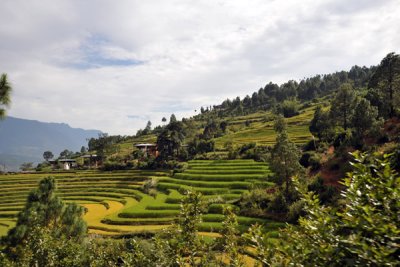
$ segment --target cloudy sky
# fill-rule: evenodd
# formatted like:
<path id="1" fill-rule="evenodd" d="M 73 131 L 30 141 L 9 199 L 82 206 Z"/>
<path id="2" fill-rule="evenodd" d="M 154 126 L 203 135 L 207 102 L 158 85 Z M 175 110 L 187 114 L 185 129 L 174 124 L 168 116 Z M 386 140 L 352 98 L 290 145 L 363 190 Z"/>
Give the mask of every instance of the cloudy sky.
<path id="1" fill-rule="evenodd" d="M 400 2 L 396 0 L 331 0 L 327 1 L 267 0 L 147 0 L 143 1 L 129 0 L 31 0 L 2 0 L 0 6 L 0 73 L 7 72 L 13 85 L 12 106 L 8 113 L 12 116 L 49 122 L 65 122 L 74 127 L 97 129 L 113 134 L 132 135 L 150 119 L 155 126 L 174 112 L 178 118 L 192 116 L 201 106 L 219 104 L 225 99 L 250 94 L 270 81 L 280 83 L 290 79 L 298 80 L 304 77 L 348 69 L 353 65 L 376 65 L 390 51 L 400 52 Z"/>

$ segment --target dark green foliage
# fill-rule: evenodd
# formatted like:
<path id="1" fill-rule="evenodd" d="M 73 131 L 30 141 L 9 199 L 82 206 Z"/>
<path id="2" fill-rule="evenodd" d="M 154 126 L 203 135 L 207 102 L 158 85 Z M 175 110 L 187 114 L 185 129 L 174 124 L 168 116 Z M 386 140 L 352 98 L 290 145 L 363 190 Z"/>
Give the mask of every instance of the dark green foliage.
<path id="1" fill-rule="evenodd" d="M 101 169 L 105 171 L 124 170 L 132 169 L 134 166 L 132 162 L 126 162 L 126 163 L 121 160 L 115 161 L 117 160 L 110 161 L 112 160 L 108 160 L 104 162 L 101 168 Z M 149 160 L 151 159 L 147 159 L 145 160 Z"/>
<path id="2" fill-rule="evenodd" d="M 370 129 L 375 125 L 377 120 L 378 112 L 377 108 L 373 106 L 371 106 L 369 101 L 363 98 L 357 102 L 357 103 L 355 107 L 354 114 L 352 120 L 352 125 L 354 129 L 355 132 L 362 136 L 364 135 L 366 131 Z"/>
<path id="3" fill-rule="evenodd" d="M 266 209 L 272 198 L 272 196 L 271 195 L 267 193 L 265 189 L 257 188 L 255 188 L 246 193 L 242 194 L 241 198 L 239 201 L 239 205 L 241 209 L 241 214 L 246 215 L 246 211 L 247 212 L 252 209 L 259 210 Z"/>
<path id="4" fill-rule="evenodd" d="M 60 155 L 59 158 L 64 159 L 68 159 L 73 157 L 74 153 L 73 151 L 68 151 L 70 150 L 67 149 L 63 150 L 61 153 L 60 151 Z"/>
<path id="5" fill-rule="evenodd" d="M 294 116 L 299 114 L 299 104 L 297 100 L 284 100 L 281 105 L 279 109 L 281 110 L 281 112 L 285 118 L 293 117 Z"/>
<path id="6" fill-rule="evenodd" d="M 197 155 L 195 154 L 200 154 L 214 151 L 214 147 L 215 143 L 214 140 L 207 140 L 199 138 L 193 138 L 195 139 L 188 143 L 188 153 L 192 156 Z"/>
<path id="7" fill-rule="evenodd" d="M 291 185 L 291 177 L 297 174 L 302 168 L 299 162 L 300 158 L 300 151 L 294 143 L 290 141 L 286 129 L 286 125 L 282 117 L 278 117 L 275 123 L 275 129 L 277 133 L 276 142 L 272 150 L 271 155 L 271 167 L 277 178 L 278 185 L 285 183 L 285 187 L 286 197 L 289 193 L 289 188 Z"/>
<path id="8" fill-rule="evenodd" d="M 28 197 L 24 210 L 19 213 L 17 223 L 15 228 L 11 229 L 6 239 L 9 246 L 16 246 L 25 240 L 29 237 L 32 229 L 36 227 L 41 227 L 50 229 L 52 234 L 56 237 L 65 236 L 76 240 L 80 240 L 86 235 L 86 224 L 81 217 L 84 211 L 82 207 L 78 206 L 74 203 L 66 205 L 62 203 L 60 199 L 54 194 L 56 188 L 54 178 L 49 177 L 40 181 L 38 189 L 31 192 Z"/>
<path id="9" fill-rule="evenodd" d="M 306 211 L 304 209 L 304 205 L 305 205 L 303 200 L 299 200 L 293 203 L 289 206 L 289 210 L 287 214 L 287 221 L 290 223 L 297 223 L 299 218 L 306 215 Z"/>
<path id="10" fill-rule="evenodd" d="M 221 103 L 221 108 L 214 113 L 220 118 L 232 115 L 241 115 L 246 114 L 260 110 L 269 110 L 275 113 L 282 113 L 282 107 L 277 104 L 289 100 L 285 105 L 285 116 L 290 116 L 296 113 L 297 108 L 291 103 L 292 99 L 297 99 L 300 103 L 328 95 L 334 92 L 344 83 L 352 83 L 356 88 L 366 87 L 372 74 L 376 68 L 372 67 L 369 68 L 365 67 L 353 66 L 349 72 L 342 71 L 331 74 L 321 75 L 317 75 L 313 77 L 303 79 L 298 83 L 295 81 L 291 80 L 279 86 L 271 82 L 267 84 L 257 92 L 254 92 L 251 96 L 247 96 L 242 100 L 238 97 L 232 100 L 228 99 Z"/>
<path id="11" fill-rule="evenodd" d="M 81 259 L 80 245 L 86 235 L 87 229 L 86 224 L 81 217 L 84 213 L 84 209 L 74 203 L 66 205 L 54 194 L 56 187 L 54 178 L 49 177 L 40 181 L 38 188 L 29 194 L 25 207 L 19 214 L 16 226 L 9 231 L 8 235 L 3 240 L 9 257 L 19 265 L 24 266 L 75 266 L 82 264 Z"/>
<path id="12" fill-rule="evenodd" d="M 394 151 L 392 153 L 391 160 L 391 164 L 396 171 L 399 172 L 400 170 L 400 144 L 398 144 L 394 149 Z"/>
<path id="13" fill-rule="evenodd" d="M 371 92 L 369 95 L 369 99 L 371 103 L 377 106 L 379 110 L 379 114 L 385 118 L 393 117 L 400 102 L 400 55 L 396 54 L 393 52 L 387 55 L 381 62 L 372 76 L 369 82 L 368 87 Z"/>
<path id="14" fill-rule="evenodd" d="M 307 213 L 305 217 L 299 219 L 299 227 L 289 226 L 279 235 L 280 241 L 268 246 L 263 241 L 260 228 L 254 227 L 249 237 L 255 246 L 258 258 L 267 265 L 278 266 L 297 265 L 304 266 L 397 266 L 400 261 L 400 242 L 399 238 L 400 230 L 399 204 L 400 192 L 400 178 L 398 174 L 393 172 L 389 165 L 387 155 L 382 159 L 374 158 L 368 159 L 365 155 L 355 154 L 354 171 L 348 175 L 344 182 L 346 188 L 343 192 L 342 208 L 339 210 L 320 205 L 319 199 L 312 193 L 303 193 L 303 199 Z"/>
<path id="15" fill-rule="evenodd" d="M 353 115 L 355 103 L 355 95 L 354 90 L 351 84 L 343 84 L 339 89 L 337 93 L 331 103 L 330 115 L 333 122 L 340 126 L 346 131 L 350 125 L 351 119 Z"/>
<path id="16" fill-rule="evenodd" d="M 176 116 L 173 114 L 171 114 L 169 123 L 173 123 L 177 122 Z"/>
<path id="17" fill-rule="evenodd" d="M 96 151 L 97 156 L 98 156 L 103 159 L 105 158 L 107 154 L 109 154 L 114 153 L 118 151 L 118 146 L 114 145 L 117 143 L 125 139 L 123 138 L 125 137 L 118 135 L 114 136 L 110 136 L 106 133 L 102 133 L 98 135 L 98 138 L 93 138 L 89 139 L 88 143 L 88 147 L 89 151 Z"/>
<path id="18" fill-rule="evenodd" d="M 162 159 L 168 159 L 175 156 L 179 156 L 179 151 L 185 137 L 185 131 L 183 127 L 183 123 L 176 120 L 175 116 L 171 116 L 170 122 L 157 137 L 157 147 L 159 152 Z"/>
<path id="19" fill-rule="evenodd" d="M 318 106 L 314 112 L 314 116 L 310 123 L 309 129 L 311 133 L 319 138 L 320 140 L 329 141 L 334 137 L 335 133 L 329 112 L 325 111 L 322 110 L 321 106 Z"/>
<path id="20" fill-rule="evenodd" d="M 47 161 L 53 158 L 54 156 L 52 152 L 50 151 L 45 151 L 43 154 L 43 158 Z"/>
<path id="21" fill-rule="evenodd" d="M 5 118 L 6 115 L 5 108 L 9 106 L 11 102 L 10 97 L 12 89 L 12 87 L 7 78 L 7 74 L 3 73 L 0 77 L 0 120 Z"/>
<path id="22" fill-rule="evenodd" d="M 308 190 L 316 193 L 317 194 L 319 199 L 323 205 L 327 204 L 331 204 L 335 201 L 338 196 L 338 190 L 334 187 L 329 185 L 325 185 L 324 182 L 323 178 L 319 176 L 317 176 L 308 186 Z"/>
<path id="23" fill-rule="evenodd" d="M 319 169 L 321 166 L 321 156 L 317 153 L 313 151 L 309 151 L 304 153 L 303 153 L 299 161 L 302 166 L 306 168 L 310 167 L 310 169 L 314 171 Z"/>
<path id="24" fill-rule="evenodd" d="M 20 167 L 20 170 L 24 171 L 28 171 L 33 170 L 33 162 L 24 162 L 26 163 L 22 163 Z"/>
<path id="25" fill-rule="evenodd" d="M 276 213 L 280 214 L 285 213 L 288 211 L 288 204 L 285 195 L 280 191 L 276 193 L 268 204 L 267 209 L 270 212 Z"/>
<path id="26" fill-rule="evenodd" d="M 214 120 L 210 120 L 204 128 L 202 136 L 203 139 L 207 140 L 220 136 L 220 128 Z"/>
<path id="27" fill-rule="evenodd" d="M 220 122 L 220 125 L 219 125 L 222 132 L 225 133 L 226 129 L 228 125 L 229 124 L 225 121 Z"/>

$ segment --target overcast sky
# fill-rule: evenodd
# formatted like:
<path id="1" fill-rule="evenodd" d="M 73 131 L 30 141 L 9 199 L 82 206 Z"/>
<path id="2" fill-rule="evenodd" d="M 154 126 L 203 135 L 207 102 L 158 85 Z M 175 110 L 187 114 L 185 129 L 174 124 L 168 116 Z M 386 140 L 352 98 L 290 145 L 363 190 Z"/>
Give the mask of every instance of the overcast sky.
<path id="1" fill-rule="evenodd" d="M 121 0 L 115 1 L 107 0 L 2 0 L 0 4 L 0 73 L 7 73 L 13 86 L 12 105 L 8 114 L 16 117 L 51 122 L 64 122 L 76 127 L 101 130 L 110 134 L 133 135 L 137 129 L 145 127 L 147 120 L 152 120 L 153 126 L 160 124 L 162 116 L 168 118 L 172 112 L 179 118 L 192 116 L 202 106 L 219 104 L 225 99 L 250 94 L 271 81 L 278 83 L 291 79 L 297 80 L 314 75 L 349 69 L 353 65 L 376 65 L 390 51 L 400 52 L 400 0 L 334 0 L 330 1 L 266 0 L 157 0 Z"/>

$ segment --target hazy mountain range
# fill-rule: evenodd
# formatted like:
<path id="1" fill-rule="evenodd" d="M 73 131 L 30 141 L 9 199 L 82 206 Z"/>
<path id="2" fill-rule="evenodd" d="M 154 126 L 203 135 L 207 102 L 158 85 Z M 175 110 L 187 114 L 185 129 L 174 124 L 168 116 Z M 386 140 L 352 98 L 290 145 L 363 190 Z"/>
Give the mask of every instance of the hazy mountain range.
<path id="1" fill-rule="evenodd" d="M 34 120 L 29 120 L 10 117 L 8 117 L 4 120 L 0 121 L 0 170 L 5 167 L 9 170 L 17 170 L 22 162 L 33 162 L 35 163 L 43 161 L 43 152 L 49 150 L 57 157 L 62 150 L 67 149 L 73 151 L 80 151 L 82 146 L 87 146 L 87 138 L 96 137 L 102 132 L 98 130 L 86 130 L 78 128 L 71 128 L 68 124 L 62 123 L 47 123 Z"/>

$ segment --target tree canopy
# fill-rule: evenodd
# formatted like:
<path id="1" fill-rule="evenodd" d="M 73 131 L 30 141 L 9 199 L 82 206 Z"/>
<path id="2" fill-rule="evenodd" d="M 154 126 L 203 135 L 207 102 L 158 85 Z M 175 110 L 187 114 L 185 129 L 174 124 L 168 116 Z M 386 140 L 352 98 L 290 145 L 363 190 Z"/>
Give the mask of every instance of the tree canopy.
<path id="1" fill-rule="evenodd" d="M 48 161 L 54 157 L 53 153 L 50 151 L 45 151 L 43 154 L 43 158 L 47 161 Z"/>
<path id="2" fill-rule="evenodd" d="M 0 119 L 1 119 L 5 118 L 6 114 L 5 108 L 9 106 L 11 102 L 10 93 L 11 95 L 12 87 L 9 81 L 8 80 L 7 74 L 3 73 L 0 77 Z"/>
<path id="3" fill-rule="evenodd" d="M 396 54 L 393 52 L 387 55 L 381 62 L 372 76 L 369 82 L 368 86 L 371 90 L 370 97 L 371 102 L 378 106 L 380 115 L 386 118 L 389 117 L 393 117 L 400 102 L 400 55 Z"/>
<path id="4" fill-rule="evenodd" d="M 335 122 L 345 130 L 348 128 L 351 120 L 354 109 L 355 101 L 355 95 L 354 90 L 351 84 L 343 84 L 339 89 L 339 90 L 332 101 L 331 105 L 331 109 L 330 111 L 332 120 Z"/>

